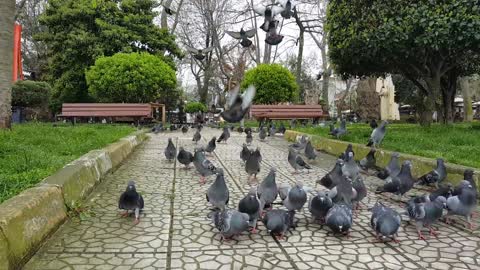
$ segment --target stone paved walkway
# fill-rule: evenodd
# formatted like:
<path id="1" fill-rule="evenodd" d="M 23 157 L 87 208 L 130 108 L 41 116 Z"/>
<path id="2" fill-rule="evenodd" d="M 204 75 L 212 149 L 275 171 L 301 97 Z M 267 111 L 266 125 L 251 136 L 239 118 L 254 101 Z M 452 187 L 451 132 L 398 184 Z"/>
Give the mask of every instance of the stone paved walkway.
<path id="1" fill-rule="evenodd" d="M 58 230 L 26 265 L 25 269 L 232 269 L 480 269 L 480 237 L 478 229 L 473 232 L 464 229 L 463 222 L 452 227 L 440 222 L 434 226 L 441 232 L 438 238 L 428 237 L 427 241 L 418 240 L 414 227 L 405 222 L 400 232 L 400 244 L 390 243 L 370 243 L 374 238 L 369 226 L 370 214 L 365 208 L 372 206 L 378 198 L 399 209 L 401 204 L 384 196 L 378 196 L 370 192 L 363 205 L 363 209 L 355 219 L 350 238 L 333 236 L 328 229 L 312 222 L 307 208 L 296 216 L 300 219 L 299 227 L 284 240 L 278 241 L 269 236 L 260 222 L 258 234 L 242 234 L 237 241 L 220 243 L 220 236 L 206 216 L 209 212 L 209 207 L 205 199 L 205 193 L 215 176 L 210 177 L 206 185 L 201 186 L 198 182 L 199 178 L 194 169 L 187 171 L 176 164 L 165 161 L 163 152 L 169 137 L 175 138 L 176 144 L 192 151 L 192 129 L 185 137 L 179 132 L 154 135 L 134 152 L 128 160 L 102 183 L 91 196 L 87 204 L 96 215 L 81 221 L 70 220 Z M 260 146 L 263 157 L 262 169 L 258 179 L 263 179 L 271 166 L 277 167 L 277 183 L 301 181 L 312 188 L 315 181 L 333 167 L 335 157 L 321 154 L 311 172 L 293 176 L 287 161 L 287 142 L 278 137 L 263 143 L 255 140 L 254 145 Z M 237 207 L 238 202 L 248 190 L 247 176 L 238 155 L 245 137 L 233 132 L 228 144 L 218 144 L 215 156 L 212 160 L 216 166 L 225 168 L 227 184 L 231 192 L 230 207 Z M 140 224 L 134 226 L 133 219 L 119 218 L 117 207 L 118 198 L 129 179 L 134 179 L 145 200 L 145 210 L 142 214 Z M 378 179 L 370 177 L 366 181 L 371 192 L 381 183 Z M 221 130 L 205 129 L 202 134 L 209 139 L 214 135 L 220 136 Z"/>

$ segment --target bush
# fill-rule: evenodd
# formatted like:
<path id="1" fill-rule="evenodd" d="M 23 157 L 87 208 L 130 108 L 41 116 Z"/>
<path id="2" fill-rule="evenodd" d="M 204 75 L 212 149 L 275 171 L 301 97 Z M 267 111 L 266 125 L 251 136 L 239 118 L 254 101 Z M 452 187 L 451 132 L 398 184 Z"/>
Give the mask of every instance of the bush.
<path id="1" fill-rule="evenodd" d="M 207 111 L 207 107 L 203 103 L 197 102 L 190 102 L 186 104 L 184 111 L 188 113 L 206 112 Z"/>
<path id="2" fill-rule="evenodd" d="M 241 86 L 242 90 L 253 84 L 257 89 L 254 101 L 257 104 L 273 104 L 281 102 L 295 102 L 298 98 L 298 88 L 294 75 L 286 68 L 278 64 L 261 64 L 254 68 L 247 71 Z"/>
<path id="3" fill-rule="evenodd" d="M 97 102 L 115 102 L 119 103 L 124 102 L 141 103 L 152 102 L 168 95 L 170 91 L 174 91 L 176 86 L 176 78 L 175 71 L 167 64 L 158 57 L 147 53 L 119 53 L 109 57 L 102 57 L 97 59 L 94 66 L 90 67 L 86 72 L 86 78 L 90 94 L 95 98 Z"/>
<path id="4" fill-rule="evenodd" d="M 31 81 L 17 81 L 12 88 L 12 106 L 29 107 L 41 107 L 47 105 L 49 101 L 49 97 L 51 92 L 51 88 L 49 84 L 45 82 Z"/>

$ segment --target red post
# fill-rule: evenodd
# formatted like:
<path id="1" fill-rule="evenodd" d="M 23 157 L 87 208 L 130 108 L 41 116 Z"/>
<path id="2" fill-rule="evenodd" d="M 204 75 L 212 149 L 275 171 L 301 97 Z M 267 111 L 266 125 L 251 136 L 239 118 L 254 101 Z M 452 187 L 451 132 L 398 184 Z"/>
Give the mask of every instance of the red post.
<path id="1" fill-rule="evenodd" d="M 20 75 L 20 79 L 24 79 L 22 63 L 21 50 L 21 38 L 22 26 L 18 24 L 15 24 L 14 31 L 14 44 L 13 65 L 13 82 L 14 82 L 19 79 L 18 78 Z"/>

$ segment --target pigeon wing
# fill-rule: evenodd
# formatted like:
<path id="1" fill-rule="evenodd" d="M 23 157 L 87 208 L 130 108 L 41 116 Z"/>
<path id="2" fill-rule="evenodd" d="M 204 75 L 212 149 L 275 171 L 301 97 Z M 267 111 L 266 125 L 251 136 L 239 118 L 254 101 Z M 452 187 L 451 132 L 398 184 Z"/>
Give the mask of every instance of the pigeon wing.
<path id="1" fill-rule="evenodd" d="M 190 53 L 197 54 L 199 53 L 199 50 L 196 49 L 187 45 L 185 45 L 186 48 Z"/>
<path id="2" fill-rule="evenodd" d="M 242 38 L 239 32 L 227 31 L 224 32 L 226 33 L 232 37 L 236 39 L 240 39 Z"/>
<path id="3" fill-rule="evenodd" d="M 262 16 L 264 16 L 265 15 L 266 7 L 262 6 L 255 6 L 257 7 L 253 7 L 253 10 L 258 14 Z"/>
<path id="4" fill-rule="evenodd" d="M 245 34 L 248 38 L 252 38 L 255 34 L 256 33 L 256 29 L 253 29 L 246 31 Z"/>
<path id="5" fill-rule="evenodd" d="M 229 94 L 228 105 L 230 109 L 234 104 L 239 94 L 240 90 L 239 86 L 235 87 L 232 91 L 231 90 Z"/>
<path id="6" fill-rule="evenodd" d="M 206 48 L 202 50 L 203 53 L 207 53 L 213 51 L 214 47 L 212 46 L 207 48 Z"/>
<path id="7" fill-rule="evenodd" d="M 284 11 L 284 8 L 280 6 L 272 6 L 271 11 L 272 9 L 272 17 L 273 17 L 278 14 L 279 14 Z"/>
<path id="8" fill-rule="evenodd" d="M 251 85 L 247 88 L 247 89 L 242 96 L 243 100 L 242 101 L 242 109 L 245 110 L 250 106 L 255 96 L 256 90 L 255 86 Z"/>

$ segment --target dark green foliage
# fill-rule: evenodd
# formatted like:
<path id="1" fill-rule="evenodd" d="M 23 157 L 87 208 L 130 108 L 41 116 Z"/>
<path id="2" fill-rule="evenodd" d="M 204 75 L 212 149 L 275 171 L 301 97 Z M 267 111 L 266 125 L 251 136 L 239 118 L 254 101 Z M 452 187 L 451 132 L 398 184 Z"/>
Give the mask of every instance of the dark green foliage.
<path id="1" fill-rule="evenodd" d="M 206 112 L 207 112 L 207 106 L 200 102 L 190 102 L 188 103 L 187 103 L 184 109 L 185 112 L 189 113 Z"/>
<path id="2" fill-rule="evenodd" d="M 294 76 L 288 69 L 278 64 L 261 64 L 256 67 L 251 69 L 246 72 L 240 88 L 244 89 L 253 84 L 256 88 L 256 95 L 254 101 L 255 104 L 274 104 L 282 102 L 295 102 L 298 98 L 298 86 Z"/>
<path id="3" fill-rule="evenodd" d="M 48 105 L 51 88 L 49 84 L 45 82 L 33 81 L 23 81 L 19 80 L 13 85 L 12 90 L 12 106 L 31 107 L 38 107 Z"/>
<path id="4" fill-rule="evenodd" d="M 119 53 L 109 57 L 100 57 L 95 61 L 95 65 L 86 71 L 86 78 L 90 93 L 98 102 L 113 103 L 142 103 L 153 102 L 161 98 L 164 98 L 176 89 L 176 78 L 175 71 L 167 64 L 158 57 L 147 53 Z"/>

